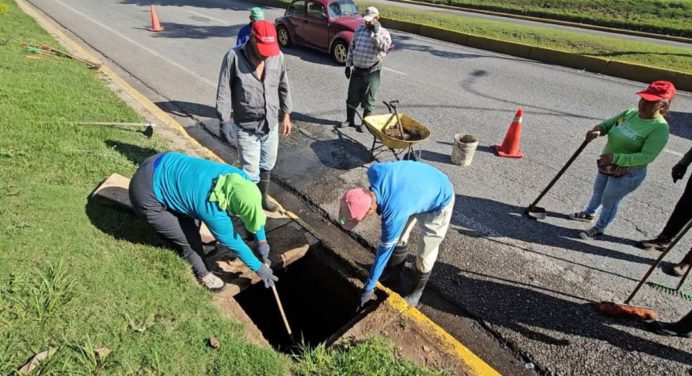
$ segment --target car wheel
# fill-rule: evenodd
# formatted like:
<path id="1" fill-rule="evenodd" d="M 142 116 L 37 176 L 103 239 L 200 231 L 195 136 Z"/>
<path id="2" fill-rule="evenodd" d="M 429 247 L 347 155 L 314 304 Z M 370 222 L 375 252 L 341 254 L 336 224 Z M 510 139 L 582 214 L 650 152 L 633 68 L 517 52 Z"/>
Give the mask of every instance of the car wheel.
<path id="1" fill-rule="evenodd" d="M 343 65 L 346 61 L 348 50 L 348 46 L 343 40 L 339 40 L 334 43 L 332 50 L 332 56 L 336 62 Z"/>
<path id="2" fill-rule="evenodd" d="M 279 26 L 277 29 L 278 43 L 283 47 L 289 47 L 292 43 L 290 34 L 285 26 Z"/>

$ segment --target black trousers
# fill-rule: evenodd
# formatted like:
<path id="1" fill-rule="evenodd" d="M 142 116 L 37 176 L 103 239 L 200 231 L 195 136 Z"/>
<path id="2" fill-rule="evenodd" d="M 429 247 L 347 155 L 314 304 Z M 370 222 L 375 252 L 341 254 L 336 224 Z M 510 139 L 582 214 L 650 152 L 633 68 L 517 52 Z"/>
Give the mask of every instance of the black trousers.
<path id="1" fill-rule="evenodd" d="M 203 243 L 199 232 L 200 226 L 197 220 L 189 216 L 170 210 L 157 199 L 153 190 L 154 160 L 164 154 L 157 154 L 146 159 L 134 174 L 129 186 L 129 196 L 135 212 L 139 217 L 147 221 L 157 232 L 161 236 L 172 243 L 179 255 L 187 261 L 191 266 L 195 275 L 200 278 L 208 274 L 208 267 L 204 258 Z"/>
<path id="2" fill-rule="evenodd" d="M 673 212 L 670 217 L 660 235 L 661 237 L 665 237 L 665 239 L 669 240 L 674 238 L 692 218 L 692 178 L 689 177 L 685 190 L 676 205 Z"/>

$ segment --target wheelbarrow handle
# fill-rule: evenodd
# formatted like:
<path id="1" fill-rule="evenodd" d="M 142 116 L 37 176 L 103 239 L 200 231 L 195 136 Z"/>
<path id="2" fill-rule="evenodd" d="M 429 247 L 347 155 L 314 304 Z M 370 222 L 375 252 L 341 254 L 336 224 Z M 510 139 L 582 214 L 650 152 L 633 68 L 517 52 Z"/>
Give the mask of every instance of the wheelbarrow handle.
<path id="1" fill-rule="evenodd" d="M 383 103 L 388 109 L 389 113 L 393 113 L 392 107 L 387 101 L 383 101 Z"/>

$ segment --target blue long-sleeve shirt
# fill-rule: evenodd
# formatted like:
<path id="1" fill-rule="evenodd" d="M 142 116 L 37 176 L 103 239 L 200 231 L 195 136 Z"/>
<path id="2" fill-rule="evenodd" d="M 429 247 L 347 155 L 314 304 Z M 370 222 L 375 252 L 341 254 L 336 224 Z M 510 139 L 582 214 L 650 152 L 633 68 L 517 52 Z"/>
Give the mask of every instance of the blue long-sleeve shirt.
<path id="1" fill-rule="evenodd" d="M 410 216 L 415 214 L 439 211 L 450 203 L 454 194 L 453 187 L 448 178 L 442 172 L 427 164 L 411 161 L 392 162 L 375 164 L 368 169 L 367 174 L 370 184 L 370 190 L 376 195 L 377 205 L 377 212 L 381 217 L 381 235 L 374 262 L 365 285 L 365 289 L 372 290 L 379 279 L 399 239 Z"/>
<path id="2" fill-rule="evenodd" d="M 217 202 L 209 202 L 209 196 L 215 180 L 218 176 L 233 173 L 238 174 L 247 180 L 251 180 L 245 172 L 230 165 L 218 163 L 173 152 L 168 152 L 159 159 L 155 164 L 153 189 L 157 199 L 171 209 L 179 213 L 187 215 L 205 223 L 216 240 L 224 246 L 234 252 L 248 267 L 254 271 L 258 270 L 262 264 L 235 230 L 231 217 L 228 212 L 219 208 Z M 255 235 L 259 241 L 267 241 L 263 225 Z"/>
<path id="3" fill-rule="evenodd" d="M 251 27 L 252 27 L 250 23 L 248 23 L 248 24 L 244 26 L 239 30 L 236 41 L 236 47 L 241 45 L 248 41 L 250 39 Z"/>

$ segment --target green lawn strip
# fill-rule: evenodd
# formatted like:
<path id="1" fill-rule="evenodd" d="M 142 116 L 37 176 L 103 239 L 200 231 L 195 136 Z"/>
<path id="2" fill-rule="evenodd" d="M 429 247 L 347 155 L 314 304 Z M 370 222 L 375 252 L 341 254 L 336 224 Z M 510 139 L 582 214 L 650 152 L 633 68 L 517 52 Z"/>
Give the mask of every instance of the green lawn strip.
<path id="1" fill-rule="evenodd" d="M 692 1 L 688 0 L 667 1 L 663 2 L 658 0 L 623 0 L 619 1 L 603 0 L 574 0 L 570 1 L 558 0 L 419 0 L 424 2 L 517 14 L 603 26 L 681 36 L 692 37 Z"/>
<path id="2" fill-rule="evenodd" d="M 55 374 L 92 373 L 97 366 L 106 374 L 172 374 L 184 375 L 233 373 L 251 375 L 286 374 L 292 365 L 290 359 L 271 350 L 249 344 L 240 325 L 225 318 L 212 302 L 211 295 L 196 283 L 184 261 L 167 249 L 149 227 L 129 213 L 87 201 L 87 197 L 102 179 L 115 172 L 130 176 L 145 155 L 165 148 L 164 143 L 156 138 L 150 140 L 136 132 L 100 126 L 74 125 L 67 121 L 143 121 L 81 63 L 61 58 L 36 61 L 27 59 L 21 42 L 44 43 L 57 47 L 54 41 L 11 2 L 6 13 L 0 17 L 0 149 L 0 288 L 0 374 L 10 374 L 35 354 L 54 346 L 58 351 L 42 368 L 42 372 Z M 105 346 L 113 351 L 100 363 L 94 363 L 92 347 Z M 217 336 L 222 346 L 213 350 L 205 343 L 209 336 Z"/>
<path id="3" fill-rule="evenodd" d="M 329 376 L 333 375 L 354 376 L 366 375 L 391 376 L 419 376 L 447 375 L 441 371 L 432 371 L 419 368 L 411 361 L 402 361 L 397 348 L 390 342 L 377 337 L 370 337 L 367 342 L 353 343 L 347 343 L 335 349 L 328 349 L 323 346 L 305 350 L 298 366 L 294 372 L 295 376 L 315 376 L 320 375 Z"/>
<path id="4" fill-rule="evenodd" d="M 302 358 L 293 363 L 290 357 L 247 343 L 242 326 L 225 317 L 213 303 L 211 295 L 196 282 L 185 262 L 167 248 L 147 224 L 127 212 L 88 200 L 88 195 L 110 173 L 130 176 L 145 157 L 166 148 L 164 141 L 125 129 L 88 125 L 74 125 L 71 121 L 110 121 L 137 122 L 143 120 L 98 79 L 98 74 L 75 61 L 59 58 L 38 61 L 27 59 L 22 42 L 60 46 L 12 2 L 0 17 L 0 131 L 0 315 L 0 374 L 11 374 L 37 353 L 53 348 L 57 353 L 40 365 L 35 374 L 194 375 L 283 375 L 301 366 Z M 398 358 L 390 363 L 413 369 L 410 374 L 422 374 L 426 371 Z M 220 347 L 214 350 L 206 344 L 211 335 L 219 339 Z M 105 347 L 113 351 L 105 357 L 96 356 L 96 348 Z M 347 359 L 339 367 L 351 367 Z"/>
<path id="5" fill-rule="evenodd" d="M 685 72 L 692 72 L 692 48 L 687 48 L 607 37 L 597 36 L 590 34 L 517 24 L 499 21 L 486 20 L 435 11 L 426 11 L 416 10 L 395 6 L 376 4 L 371 4 L 366 1 L 357 2 L 361 8 L 370 5 L 376 5 L 384 18 L 437 27 L 453 31 L 540 47 L 549 48 L 574 53 L 620 61 Z"/>

